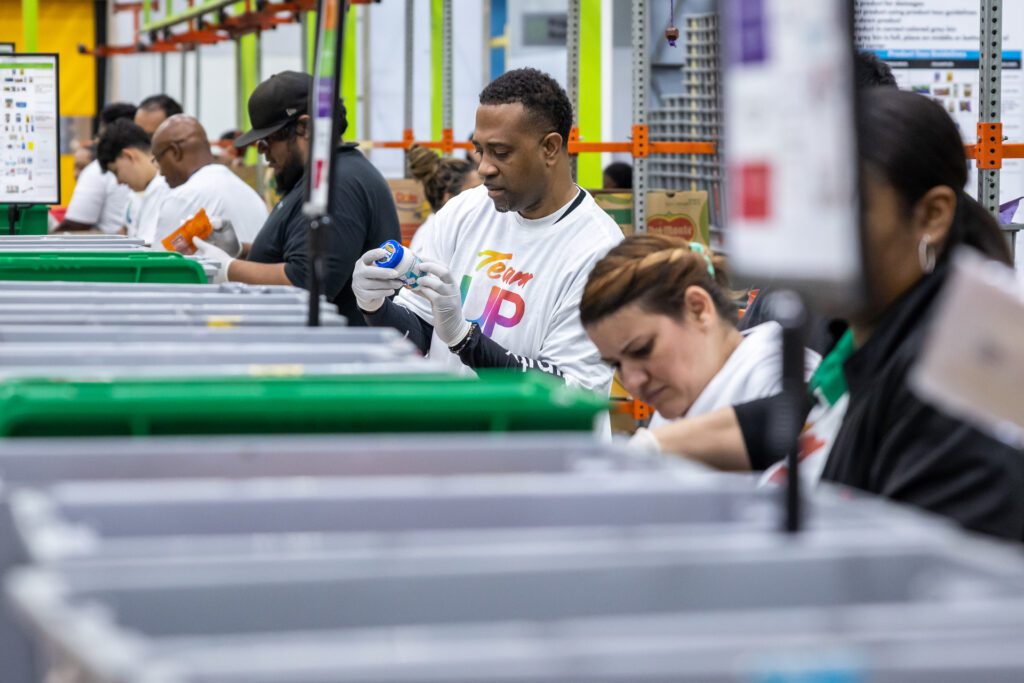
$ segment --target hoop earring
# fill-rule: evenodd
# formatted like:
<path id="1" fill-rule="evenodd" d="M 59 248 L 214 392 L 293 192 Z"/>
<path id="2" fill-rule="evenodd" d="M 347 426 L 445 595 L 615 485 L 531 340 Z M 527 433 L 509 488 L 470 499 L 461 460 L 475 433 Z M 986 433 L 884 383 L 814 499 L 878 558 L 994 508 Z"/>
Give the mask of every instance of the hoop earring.
<path id="1" fill-rule="evenodd" d="M 934 248 L 931 244 L 931 235 L 925 234 L 919 243 L 918 252 L 919 263 L 922 271 L 925 275 L 932 273 L 936 265 L 936 253 Z"/>

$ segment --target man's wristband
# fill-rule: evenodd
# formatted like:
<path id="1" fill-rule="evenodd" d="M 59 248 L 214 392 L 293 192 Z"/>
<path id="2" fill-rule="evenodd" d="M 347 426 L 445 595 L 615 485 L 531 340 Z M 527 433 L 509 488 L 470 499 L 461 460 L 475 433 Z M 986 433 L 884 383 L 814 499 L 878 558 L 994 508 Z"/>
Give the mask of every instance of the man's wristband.
<path id="1" fill-rule="evenodd" d="M 469 330 L 463 339 L 454 345 L 449 346 L 449 350 L 456 355 L 460 354 L 463 350 L 469 346 L 475 335 L 479 333 L 479 326 L 476 322 L 470 324 Z"/>

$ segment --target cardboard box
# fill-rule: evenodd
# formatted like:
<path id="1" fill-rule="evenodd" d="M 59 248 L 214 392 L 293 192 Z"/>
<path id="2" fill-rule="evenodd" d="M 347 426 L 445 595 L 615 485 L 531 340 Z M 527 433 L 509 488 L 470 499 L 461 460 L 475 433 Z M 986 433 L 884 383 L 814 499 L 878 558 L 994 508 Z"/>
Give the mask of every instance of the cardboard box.
<path id="1" fill-rule="evenodd" d="M 707 191 L 675 191 L 655 190 L 648 192 L 647 217 L 647 231 L 652 234 L 666 234 L 705 244 L 709 243 L 709 216 Z M 596 191 L 592 194 L 599 206 L 609 213 L 627 236 L 634 234 L 632 200 L 632 192 L 614 192 Z"/>
<path id="2" fill-rule="evenodd" d="M 648 193 L 647 212 L 647 229 L 649 233 L 669 235 L 687 240 L 700 242 L 706 245 L 709 243 L 709 217 L 707 191 L 652 191 Z"/>
<path id="3" fill-rule="evenodd" d="M 431 212 L 430 205 L 426 200 L 422 185 L 415 179 L 388 179 L 388 184 L 392 192 L 400 222 L 402 244 L 408 245 L 416 231 Z"/>
<path id="4" fill-rule="evenodd" d="M 633 216 L 632 193 L 619 191 L 593 191 L 593 196 L 598 206 L 607 212 L 619 226 L 625 236 L 633 234 Z"/>

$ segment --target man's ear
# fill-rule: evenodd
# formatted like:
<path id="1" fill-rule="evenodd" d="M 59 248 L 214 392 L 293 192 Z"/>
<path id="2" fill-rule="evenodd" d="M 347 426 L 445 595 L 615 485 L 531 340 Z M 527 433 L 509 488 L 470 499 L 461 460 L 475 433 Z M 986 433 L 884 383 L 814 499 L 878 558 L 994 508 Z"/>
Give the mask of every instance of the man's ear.
<path id="1" fill-rule="evenodd" d="M 545 160 L 550 165 L 554 164 L 563 147 L 564 140 L 560 134 L 556 132 L 550 132 L 541 140 L 541 146 Z"/>
<path id="2" fill-rule="evenodd" d="M 297 120 L 296 133 L 299 137 L 309 138 L 311 126 L 310 124 L 311 120 L 310 116 L 306 114 L 300 115 Z"/>

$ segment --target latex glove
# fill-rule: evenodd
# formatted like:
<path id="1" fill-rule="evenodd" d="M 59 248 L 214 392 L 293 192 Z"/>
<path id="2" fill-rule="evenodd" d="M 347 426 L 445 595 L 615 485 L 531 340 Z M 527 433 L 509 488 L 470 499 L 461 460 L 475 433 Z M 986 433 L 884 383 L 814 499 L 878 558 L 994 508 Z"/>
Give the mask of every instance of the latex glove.
<path id="1" fill-rule="evenodd" d="M 628 442 L 628 449 L 638 455 L 645 455 L 652 456 L 662 454 L 662 449 L 660 443 L 651 431 L 645 428 L 638 428 Z"/>
<path id="2" fill-rule="evenodd" d="M 198 237 L 193 237 L 192 240 L 197 250 L 195 256 L 204 260 L 216 262 L 218 265 L 218 270 L 214 278 L 214 283 L 222 283 L 228 280 L 228 272 L 230 265 L 235 259 L 222 249 L 207 242 Z"/>
<path id="3" fill-rule="evenodd" d="M 416 293 L 427 299 L 431 304 L 433 311 L 433 327 L 439 338 L 449 347 L 454 346 L 465 339 L 472 325 L 465 320 L 462 309 L 461 292 L 447 267 L 441 263 L 430 261 L 420 262 L 419 269 L 422 274 L 417 281 Z"/>
<path id="4" fill-rule="evenodd" d="M 370 313 L 374 312 L 381 308 L 386 298 L 391 296 L 403 286 L 403 282 L 399 278 L 399 272 L 392 268 L 382 268 L 376 265 L 375 261 L 386 257 L 390 254 L 383 249 L 378 248 L 368 251 L 356 262 L 352 277 L 352 290 L 360 309 Z"/>

